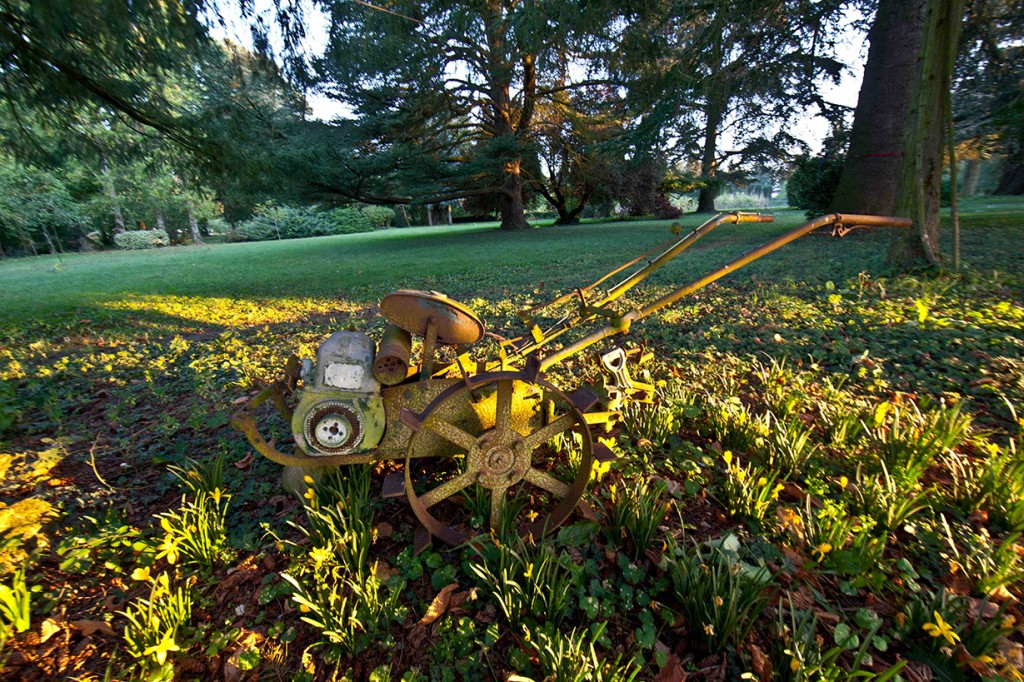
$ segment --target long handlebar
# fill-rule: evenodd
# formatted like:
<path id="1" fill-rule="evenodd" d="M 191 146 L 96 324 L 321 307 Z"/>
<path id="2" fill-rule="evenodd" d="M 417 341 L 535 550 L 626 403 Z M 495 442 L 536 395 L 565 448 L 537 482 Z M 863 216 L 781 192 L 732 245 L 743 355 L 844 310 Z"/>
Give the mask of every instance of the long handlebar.
<path id="1" fill-rule="evenodd" d="M 632 323 L 663 309 L 668 306 L 759 258 L 815 230 L 831 225 L 838 227 L 847 226 L 910 227 L 910 219 L 882 216 L 834 213 L 816 218 L 739 257 L 722 267 L 692 283 L 675 290 L 640 309 L 635 309 L 613 319 L 612 323 L 543 358 L 540 365 L 543 370 L 608 337 L 628 332 Z M 635 280 L 630 286 L 634 285 L 656 269 L 647 270 L 657 263 L 659 268 L 716 226 L 730 220 L 719 220 L 720 215 L 697 229 L 642 270 L 643 275 L 636 280 L 636 274 L 622 284 Z M 727 214 L 751 217 L 747 219 L 737 218 L 734 222 L 772 222 L 772 217 L 753 214 Z M 615 299 L 610 293 L 605 302 Z M 676 249 L 686 241 L 685 247 Z"/>
<path id="2" fill-rule="evenodd" d="M 705 222 L 683 237 L 673 239 L 612 270 L 594 282 L 556 299 L 521 311 L 518 316 L 530 330 L 531 337 L 512 347 L 512 356 L 524 357 L 540 349 L 574 327 L 602 316 L 611 318 L 619 316 L 610 311 L 608 306 L 632 288 L 682 253 L 715 228 L 725 223 L 774 222 L 774 217 L 753 213 L 732 212 L 718 214 Z M 578 314 L 568 316 L 549 329 L 541 330 L 533 321 L 533 313 L 566 303 L 574 298 L 579 298 L 581 306 Z M 648 258 L 652 258 L 636 271 L 614 286 L 599 300 L 586 301 L 586 295 L 611 277 Z"/>

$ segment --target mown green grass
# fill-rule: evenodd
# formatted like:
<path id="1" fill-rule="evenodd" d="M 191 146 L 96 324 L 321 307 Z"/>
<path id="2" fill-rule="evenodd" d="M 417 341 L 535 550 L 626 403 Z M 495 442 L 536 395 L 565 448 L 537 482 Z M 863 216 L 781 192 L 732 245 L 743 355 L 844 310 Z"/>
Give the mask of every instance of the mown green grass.
<path id="1" fill-rule="evenodd" d="M 42 622 L 103 621 L 116 633 L 71 655 L 81 679 L 137 676 L 162 668 L 156 646 L 173 643 L 166 660 L 186 677 L 193 659 L 220 675 L 229 659 L 284 680 L 311 666 L 322 679 L 337 669 L 357 679 L 384 662 L 401 660 L 390 679 L 477 679 L 514 673 L 544 679 L 556 669 L 593 671 L 620 656 L 620 680 L 635 666 L 644 680 L 677 667 L 697 680 L 766 675 L 762 657 L 772 660 L 777 679 L 841 679 L 859 664 L 851 635 L 867 643 L 879 669 L 911 660 L 950 680 L 1009 674 L 1021 648 L 1024 500 L 1019 418 L 1024 415 L 1024 202 L 984 197 L 962 207 L 964 271 L 894 273 L 885 263 L 889 232 L 807 237 L 635 326 L 623 343 L 646 345 L 656 359 L 635 373 L 659 386 L 654 404 L 633 406 L 610 444 L 621 456 L 586 492 L 603 524 L 574 519 L 557 538 L 526 547 L 504 538 L 483 548 L 409 553 L 414 528 L 406 504 L 376 498 L 382 472 L 361 468 L 321 482 L 303 505 L 279 493 L 279 468 L 257 457 L 226 421 L 237 405 L 278 374 L 291 352 L 309 357 L 326 335 L 345 327 L 379 336 L 378 298 L 396 288 L 438 289 L 473 306 L 498 334 L 520 333 L 516 309 L 569 290 L 669 238 L 669 221 L 600 223 L 505 234 L 488 225 L 397 230 L 332 238 L 33 258 L 0 263 L 0 586 L 21 594 L 31 586 L 30 631 L 41 632 Z M 782 211 L 776 223 L 722 227 L 621 302 L 630 307 L 665 293 L 803 221 L 799 212 Z M 30 655 L 40 675 L 67 676 L 66 660 L 12 626 L 4 650 Z M 568 390 L 597 376 L 592 356 L 585 353 L 552 370 L 553 380 Z M 416 625 L 437 593 L 453 582 L 466 602 L 428 627 Z M 963 649 L 925 630 L 937 612 L 960 634 Z M 198 523 L 212 534 L 191 557 L 177 556 Z M 260 422 L 282 448 L 290 439 L 287 426 L 266 413 Z M 199 461 L 204 473 L 179 485 L 167 466 L 189 467 L 186 457 Z M 696 565 L 723 578 L 716 586 L 684 577 Z M 71 651 L 85 640 L 77 629 L 52 639 Z M 162 625 L 147 627 L 145 599 L 158 603 Z M 310 621 L 318 617 L 345 631 L 331 639 Z M 370 580 L 376 560 L 393 572 L 383 585 Z M 516 586 L 481 579 L 508 570 Z M 340 607 L 331 590 L 362 595 Z M 733 611 L 718 609 L 717 598 L 743 602 Z M 474 352 L 494 355 L 494 344 L 483 343 Z"/>
<path id="2" fill-rule="evenodd" d="M 336 297 L 365 302 L 396 287 L 453 288 L 456 292 L 531 291 L 543 283 L 549 290 L 575 286 L 669 238 L 669 221 L 620 222 L 547 227 L 514 234 L 500 232 L 495 225 L 413 228 L 323 238 L 170 248 L 140 252 L 106 252 L 16 259 L 0 262 L 0 290 L 5 291 L 0 324 L 9 327 L 35 319 L 88 311 L 126 294 L 230 297 L 263 299 L 287 297 Z M 818 237 L 807 238 L 743 270 L 737 277 L 753 276 L 800 281 L 844 280 L 860 272 L 887 273 L 883 260 L 889 237 L 887 230 L 834 242 Z M 724 225 L 651 281 L 657 284 L 689 280 L 804 220 L 800 211 L 779 211 L 773 224 Z M 988 201 L 968 206 L 964 216 L 963 249 L 967 268 L 1013 270 L 1019 263 L 1019 251 L 987 248 L 996 242 L 1011 245 L 1020 238 L 1013 223 L 1014 203 Z M 688 229 L 703 219 L 689 214 L 680 221 Z"/>

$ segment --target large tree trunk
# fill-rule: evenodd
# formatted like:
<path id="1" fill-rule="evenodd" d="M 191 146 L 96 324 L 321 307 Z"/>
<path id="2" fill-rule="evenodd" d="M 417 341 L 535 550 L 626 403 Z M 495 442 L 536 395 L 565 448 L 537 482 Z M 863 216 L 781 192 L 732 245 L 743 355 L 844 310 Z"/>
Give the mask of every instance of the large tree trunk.
<path id="1" fill-rule="evenodd" d="M 870 48 L 851 134 L 850 149 L 831 208 L 838 212 L 907 216 L 915 222 L 912 231 L 894 239 L 889 255 L 891 263 L 907 266 L 923 260 L 933 262 L 938 260 L 939 193 L 943 160 L 942 150 L 946 118 L 949 114 L 949 89 L 963 9 L 963 0 L 881 0 L 869 35 Z"/>
<path id="2" fill-rule="evenodd" d="M 894 237 L 888 259 L 895 265 L 907 267 L 922 262 L 937 263 L 939 259 L 940 193 L 944 162 L 943 151 L 947 123 L 950 118 L 952 77 L 963 16 L 964 0 L 927 0 L 923 22 L 924 26 L 918 59 L 917 79 L 912 84 L 914 99 L 904 145 L 906 152 L 901 173 L 895 214 L 915 220 L 911 232 Z"/>
<path id="3" fill-rule="evenodd" d="M 111 204 L 114 221 L 114 234 L 119 234 L 126 231 L 124 220 L 120 205 L 120 200 L 116 190 L 110 170 L 107 163 L 104 159 L 101 163 L 102 173 L 106 191 Z"/>
<path id="4" fill-rule="evenodd" d="M 186 208 L 191 237 L 193 244 L 203 244 L 198 224 L 191 205 L 188 205 Z"/>
<path id="5" fill-rule="evenodd" d="M 1024 126 L 1020 126 L 1018 139 L 1011 152 L 1004 163 L 999 182 L 993 194 L 1000 195 L 1019 195 L 1024 194 Z"/>
<path id="6" fill-rule="evenodd" d="M 161 210 L 157 209 L 155 212 L 155 214 L 157 229 L 162 230 L 166 232 L 166 225 L 164 217 Z"/>
<path id="7" fill-rule="evenodd" d="M 501 224 L 499 229 L 506 230 L 519 230 L 528 229 L 530 226 L 525 217 L 525 209 L 523 199 L 523 185 L 520 170 L 520 159 L 503 163 L 504 178 L 502 191 L 498 194 Z"/>
<path id="8" fill-rule="evenodd" d="M 716 213 L 715 200 L 719 190 L 715 177 L 717 170 L 717 144 L 719 129 L 722 123 L 726 102 L 721 101 L 725 98 L 719 93 L 713 93 L 708 95 L 705 138 L 701 161 L 701 176 L 706 179 L 708 184 L 700 189 L 696 213 Z"/>
<path id="9" fill-rule="evenodd" d="M 975 195 L 979 181 L 982 164 L 982 160 L 978 158 L 973 158 L 966 161 L 966 166 L 963 184 L 960 192 L 960 196 L 965 197 L 971 197 Z"/>
<path id="10" fill-rule="evenodd" d="M 491 100 L 489 104 L 493 131 L 496 138 L 510 138 L 511 145 L 500 144 L 501 149 L 515 149 L 520 142 L 520 133 L 528 130 L 533 109 L 535 88 L 535 66 L 531 55 L 523 55 L 523 105 L 518 122 L 514 122 L 511 94 L 512 65 L 508 63 L 506 39 L 508 35 L 504 6 L 502 0 L 485 0 L 484 21 L 487 40 L 487 74 Z M 505 153 L 500 162 L 501 189 L 497 195 L 501 220 L 500 229 L 514 231 L 530 228 L 525 216 L 523 197 L 523 180 L 521 174 L 521 156 Z"/>
<path id="11" fill-rule="evenodd" d="M 870 45 L 861 88 L 850 135 L 850 146 L 832 204 L 832 210 L 840 212 L 890 215 L 894 213 L 901 169 L 904 156 L 904 142 L 913 100 L 913 84 L 918 75 L 917 61 L 924 25 L 924 11 L 927 0 L 880 0 L 875 19 L 869 34 Z"/>

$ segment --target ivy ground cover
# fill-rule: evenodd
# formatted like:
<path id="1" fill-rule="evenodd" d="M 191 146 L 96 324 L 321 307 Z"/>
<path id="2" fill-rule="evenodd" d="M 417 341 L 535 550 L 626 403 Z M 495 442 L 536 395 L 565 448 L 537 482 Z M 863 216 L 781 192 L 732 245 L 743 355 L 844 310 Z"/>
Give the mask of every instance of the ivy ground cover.
<path id="1" fill-rule="evenodd" d="M 320 341 L 338 328 L 382 332 L 375 304 L 396 288 L 438 289 L 474 307 L 494 332 L 517 333 L 515 310 L 581 284 L 668 237 L 668 222 L 642 222 L 550 227 L 510 236 L 486 226 L 403 230 L 315 239 L 29 259 L 0 263 L 0 486 L 0 611 L 3 676 L 15 679 L 464 679 L 607 680 L 1018 679 L 1022 675 L 1024 471 L 1020 434 L 1024 391 L 1024 204 L 983 199 L 965 207 L 962 273 L 891 273 L 884 264 L 888 232 L 808 237 L 636 326 L 622 342 L 649 350 L 652 360 L 634 372 L 658 387 L 651 403 L 632 405 L 604 440 L 620 458 L 595 472 L 586 496 L 600 520 L 575 517 L 555 535 L 533 544 L 497 534 L 455 551 L 437 545 L 416 556 L 411 551 L 415 525 L 406 502 L 377 495 L 388 466 L 343 469 L 310 484 L 302 497 L 282 491 L 279 468 L 255 455 L 227 423 L 231 412 L 277 375 L 290 353 L 311 357 Z M 651 299 L 802 221 L 795 212 L 779 212 L 776 224 L 723 227 L 638 290 L 628 304 Z M 594 357 L 582 354 L 551 371 L 552 380 L 569 390 L 598 377 Z M 277 423 L 275 441 L 288 443 L 288 428 Z"/>

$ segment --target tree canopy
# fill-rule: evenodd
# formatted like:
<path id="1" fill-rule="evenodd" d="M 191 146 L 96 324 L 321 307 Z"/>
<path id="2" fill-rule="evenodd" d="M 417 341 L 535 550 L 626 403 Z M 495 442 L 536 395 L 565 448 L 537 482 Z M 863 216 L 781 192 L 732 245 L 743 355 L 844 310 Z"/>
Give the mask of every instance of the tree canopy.
<path id="1" fill-rule="evenodd" d="M 527 228 L 526 210 L 547 205 L 563 223 L 574 222 L 591 206 L 618 206 L 627 213 L 670 215 L 669 193 L 695 192 L 698 210 L 711 211 L 720 188 L 766 172 L 781 178 L 808 146 L 791 128 L 796 113 L 819 114 L 841 132 L 850 113 L 826 100 L 821 87 L 844 69 L 834 47 L 853 7 L 873 24 L 867 71 L 835 207 L 887 213 L 919 191 L 895 181 L 897 168 L 931 177 L 924 197 L 937 196 L 942 153 L 927 151 L 931 171 L 904 152 L 926 137 L 931 151 L 943 124 L 932 115 L 949 109 L 917 86 L 934 76 L 955 86 L 956 138 L 969 158 L 1006 154 L 1002 191 L 1012 191 L 1023 175 L 1019 70 L 1020 8 L 1003 0 L 971 0 L 962 12 L 959 4 L 785 0 L 715 0 L 699 3 L 647 3 L 493 0 L 468 5 L 440 0 L 403 0 L 388 5 L 322 0 L 308 5 L 277 1 L 265 20 L 248 0 L 229 5 L 206 0 L 131 3 L 1 0 L 0 77 L 7 105 L 0 121 L 3 147 L 29 178 L 46 171 L 107 206 L 104 233 L 124 229 L 133 182 L 141 179 L 170 206 L 184 196 L 211 197 L 232 224 L 265 203 L 464 205 L 466 210 L 495 210 L 506 230 Z M 210 29 L 233 15 L 251 24 L 254 51 L 211 37 Z M 342 104 L 346 115 L 332 121 L 310 120 L 304 93 L 315 92 Z M 327 38 L 321 51 L 307 51 L 307 21 L 322 11 Z M 949 41 L 956 39 L 962 15 L 966 18 L 955 77 L 950 75 Z M 151 198 L 148 222 L 162 222 L 167 211 Z M 941 73 L 925 73 L 919 65 L 942 62 Z"/>

